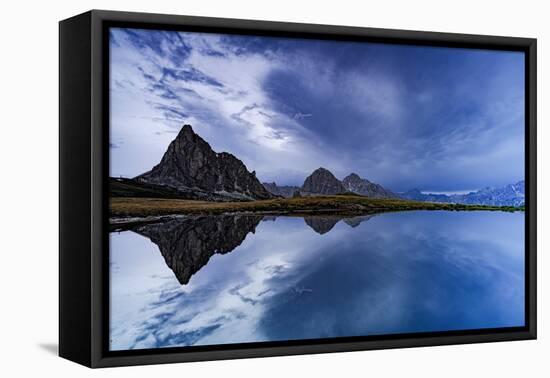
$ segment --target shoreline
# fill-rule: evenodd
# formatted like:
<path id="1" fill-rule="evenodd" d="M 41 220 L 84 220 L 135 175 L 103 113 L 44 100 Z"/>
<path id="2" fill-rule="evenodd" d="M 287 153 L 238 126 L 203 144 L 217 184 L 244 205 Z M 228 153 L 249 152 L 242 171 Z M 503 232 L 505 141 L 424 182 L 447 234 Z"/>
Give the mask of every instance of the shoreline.
<path id="1" fill-rule="evenodd" d="M 112 197 L 110 201 L 109 216 L 110 228 L 127 228 L 140 224 L 161 222 L 165 219 L 172 219 L 185 216 L 245 215 L 271 216 L 336 216 L 347 218 L 388 212 L 421 210 L 430 211 L 438 210 L 449 211 L 498 211 L 509 212 L 524 211 L 524 207 L 473 205 L 410 201 L 398 199 L 375 199 L 359 196 L 336 196 L 322 196 L 278 199 L 243 202 L 213 202 L 193 200 L 124 197 Z"/>

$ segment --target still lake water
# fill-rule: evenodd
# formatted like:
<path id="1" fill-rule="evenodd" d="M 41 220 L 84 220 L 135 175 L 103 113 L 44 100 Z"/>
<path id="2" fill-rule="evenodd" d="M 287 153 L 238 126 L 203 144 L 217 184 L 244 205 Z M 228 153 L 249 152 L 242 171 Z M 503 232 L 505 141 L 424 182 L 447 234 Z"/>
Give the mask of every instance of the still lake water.
<path id="1" fill-rule="evenodd" d="M 110 349 L 118 350 L 366 335 L 524 326 L 524 213 L 415 211 L 342 219 L 331 217 L 300 218 L 296 217 L 222 216 L 175 220 L 162 224 L 140 226 L 136 230 L 110 234 Z"/>

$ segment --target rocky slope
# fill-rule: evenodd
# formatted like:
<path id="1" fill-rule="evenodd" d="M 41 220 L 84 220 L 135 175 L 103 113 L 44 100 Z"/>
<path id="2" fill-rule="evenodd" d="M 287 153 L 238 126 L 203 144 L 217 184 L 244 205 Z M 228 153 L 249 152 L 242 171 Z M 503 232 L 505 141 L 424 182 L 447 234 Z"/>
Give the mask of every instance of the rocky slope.
<path id="1" fill-rule="evenodd" d="M 322 194 L 331 195 L 341 193 L 343 193 L 347 191 L 343 184 L 328 170 L 324 168 L 320 167 L 314 171 L 311 175 L 306 178 L 303 185 L 302 184 L 301 192 L 308 194 Z"/>
<path id="2" fill-rule="evenodd" d="M 280 196 L 287 198 L 289 198 L 293 196 L 295 192 L 300 190 L 300 187 L 296 186 L 279 186 L 274 182 L 270 183 L 263 183 L 263 186 L 271 193 L 275 195 Z"/>
<path id="3" fill-rule="evenodd" d="M 350 174 L 342 181 L 339 180 L 328 170 L 322 167 L 315 170 L 305 181 L 302 187 L 292 186 L 278 186 L 275 182 L 269 183 L 263 183 L 264 187 L 271 193 L 278 196 L 289 198 L 299 194 L 308 195 L 324 194 L 327 195 L 339 194 L 348 192 L 366 196 L 372 198 L 399 198 L 396 194 L 380 185 L 367 180 L 354 173 Z"/>
<path id="4" fill-rule="evenodd" d="M 349 174 L 342 182 L 347 191 L 367 196 L 371 198 L 397 198 L 397 195 L 378 184 L 370 182 L 366 179 L 362 178 L 358 175 L 354 173 Z"/>
<path id="5" fill-rule="evenodd" d="M 139 182 L 138 180 L 125 178 L 109 178 L 109 191 L 111 197 L 149 198 L 184 199 L 197 200 L 214 201 L 221 202 L 234 201 L 234 198 L 197 189 L 192 189 L 180 187 L 179 189 L 164 185 L 152 184 L 145 182 Z"/>
<path id="6" fill-rule="evenodd" d="M 159 164 L 149 171 L 135 178 L 139 182 L 169 186 L 182 191 L 186 191 L 195 189 L 238 199 L 268 199 L 274 196 L 264 188 L 253 172 L 249 172 L 243 162 L 231 154 L 226 152 L 216 153 L 205 140 L 195 133 L 190 125 L 184 125 L 177 136 L 170 144 Z"/>

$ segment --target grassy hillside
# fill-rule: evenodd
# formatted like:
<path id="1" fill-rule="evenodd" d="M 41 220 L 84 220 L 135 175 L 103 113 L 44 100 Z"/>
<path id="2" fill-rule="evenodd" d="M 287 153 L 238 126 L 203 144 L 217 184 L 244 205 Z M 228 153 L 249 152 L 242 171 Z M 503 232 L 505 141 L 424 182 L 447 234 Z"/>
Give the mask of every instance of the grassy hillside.
<path id="1" fill-rule="evenodd" d="M 191 194 L 187 195 L 173 188 L 169 187 L 145 183 L 138 183 L 136 180 L 124 178 L 109 178 L 109 189 L 111 197 L 125 197 L 148 198 L 186 199 L 196 199 L 196 197 L 192 197 Z"/>
<path id="2" fill-rule="evenodd" d="M 214 193 L 202 192 L 198 190 L 190 190 L 185 191 L 176 189 L 168 186 L 158 185 L 148 183 L 138 182 L 137 180 L 125 178 L 109 178 L 109 191 L 111 197 L 147 198 L 181 199 L 190 200 L 228 201 L 230 198 L 215 194 Z"/>
<path id="3" fill-rule="evenodd" d="M 513 211 L 523 210 L 523 208 L 473 205 L 451 204 L 420 202 L 397 199 L 372 199 L 365 196 L 341 195 L 276 199 L 245 202 L 216 202 L 178 199 L 128 198 L 111 198 L 110 205 L 110 213 L 112 217 L 133 217 L 154 216 L 174 214 L 215 214 L 245 212 L 268 214 L 329 214 L 356 215 L 392 211 L 427 210 L 472 211 L 472 210 Z"/>

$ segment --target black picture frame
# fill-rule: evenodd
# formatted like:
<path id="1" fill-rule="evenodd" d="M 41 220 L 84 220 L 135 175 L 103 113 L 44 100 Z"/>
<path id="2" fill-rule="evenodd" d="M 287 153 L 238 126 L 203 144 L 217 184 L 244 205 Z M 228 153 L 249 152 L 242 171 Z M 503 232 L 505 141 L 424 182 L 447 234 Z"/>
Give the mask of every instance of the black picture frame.
<path id="1" fill-rule="evenodd" d="M 59 128 L 60 179 L 59 271 L 59 356 L 90 367 L 101 367 L 257 357 L 455 344 L 535 339 L 537 326 L 536 287 L 536 39 L 335 26 L 214 18 L 94 10 L 59 22 Z M 360 41 L 501 50 L 521 51 L 525 52 L 525 135 L 526 215 L 525 252 L 526 326 L 511 328 L 340 338 L 176 348 L 166 348 L 116 352 L 108 351 L 108 198 L 109 145 L 108 40 L 108 27 L 121 26 L 168 30 L 176 30 Z"/>

